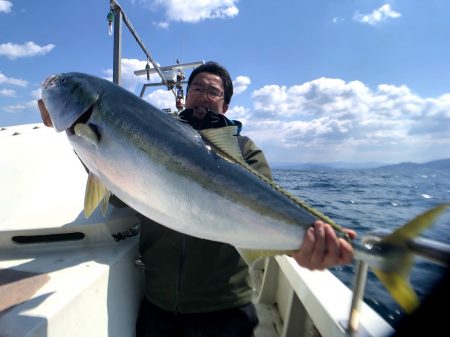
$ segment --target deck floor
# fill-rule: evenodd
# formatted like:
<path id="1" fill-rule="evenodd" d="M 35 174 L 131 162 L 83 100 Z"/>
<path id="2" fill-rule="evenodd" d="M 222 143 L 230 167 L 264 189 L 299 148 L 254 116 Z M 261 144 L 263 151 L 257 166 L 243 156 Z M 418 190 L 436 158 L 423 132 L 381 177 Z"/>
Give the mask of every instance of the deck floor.
<path id="1" fill-rule="evenodd" d="M 255 337 L 277 337 L 280 335 L 279 331 L 281 324 L 281 319 L 279 314 L 275 307 L 267 304 L 256 303 L 255 305 L 258 313 L 259 320 L 259 324 L 254 333 Z"/>

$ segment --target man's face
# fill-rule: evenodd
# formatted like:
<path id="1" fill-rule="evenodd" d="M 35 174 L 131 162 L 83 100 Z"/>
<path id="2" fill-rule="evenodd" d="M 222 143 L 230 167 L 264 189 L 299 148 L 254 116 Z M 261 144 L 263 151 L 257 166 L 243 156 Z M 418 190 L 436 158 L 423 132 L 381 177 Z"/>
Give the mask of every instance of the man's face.
<path id="1" fill-rule="evenodd" d="M 195 76 L 190 86 L 187 94 L 185 107 L 188 108 L 193 109 L 193 116 L 198 119 L 203 119 L 208 109 L 216 113 L 223 114 L 227 111 L 229 105 L 224 102 L 224 89 L 222 81 L 219 76 L 206 72 L 202 72 Z"/>

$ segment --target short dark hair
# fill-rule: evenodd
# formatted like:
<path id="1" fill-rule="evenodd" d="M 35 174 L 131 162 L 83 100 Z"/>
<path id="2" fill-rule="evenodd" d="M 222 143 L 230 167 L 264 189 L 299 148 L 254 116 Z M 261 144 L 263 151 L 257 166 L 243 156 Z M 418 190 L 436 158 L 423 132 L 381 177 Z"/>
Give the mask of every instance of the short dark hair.
<path id="1" fill-rule="evenodd" d="M 212 61 L 209 61 L 194 69 L 189 77 L 187 87 L 187 92 L 189 92 L 189 88 L 194 78 L 199 74 L 203 72 L 211 73 L 220 77 L 222 81 L 224 89 L 224 100 L 226 104 L 230 103 L 233 92 L 233 86 L 231 78 L 228 71 L 222 66 L 216 62 Z"/>

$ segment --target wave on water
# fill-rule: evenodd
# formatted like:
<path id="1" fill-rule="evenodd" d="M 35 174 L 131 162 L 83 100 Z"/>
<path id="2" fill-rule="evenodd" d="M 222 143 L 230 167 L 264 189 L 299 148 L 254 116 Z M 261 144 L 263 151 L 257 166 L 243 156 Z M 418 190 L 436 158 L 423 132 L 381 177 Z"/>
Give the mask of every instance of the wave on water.
<path id="1" fill-rule="evenodd" d="M 427 170 L 426 174 L 417 169 L 400 171 L 374 169 L 356 170 L 323 169 L 274 169 L 273 173 L 275 182 L 313 207 L 319 210 L 344 227 L 354 229 L 360 237 L 373 230 L 384 230 L 393 231 L 418 215 L 440 203 L 450 202 L 450 173 L 446 170 Z M 369 272 L 364 300 L 391 324 L 395 325 L 405 314 L 381 284 L 373 273 Z M 434 286 L 446 272 L 446 268 L 423 259 L 417 258 L 410 277 L 411 284 L 422 300 L 431 292 Z M 432 227 L 423 233 L 422 237 L 450 244 L 450 212 L 446 211 Z M 351 289 L 355 272 L 355 265 L 333 267 L 329 270 Z"/>

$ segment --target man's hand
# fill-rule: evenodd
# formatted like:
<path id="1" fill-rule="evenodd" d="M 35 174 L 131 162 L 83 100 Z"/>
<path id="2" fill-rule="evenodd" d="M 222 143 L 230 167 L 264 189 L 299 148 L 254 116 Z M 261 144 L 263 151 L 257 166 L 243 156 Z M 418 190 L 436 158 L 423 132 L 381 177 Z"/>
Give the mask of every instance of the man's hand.
<path id="1" fill-rule="evenodd" d="M 335 231 L 330 225 L 319 220 L 315 220 L 313 227 L 309 228 L 305 234 L 303 243 L 299 250 L 292 253 L 292 256 L 300 266 L 313 270 L 322 270 L 336 265 L 347 264 L 351 263 L 353 258 L 353 249 L 350 243 L 341 238 L 338 238 Z M 356 237 L 356 233 L 353 230 L 343 229 L 352 239 Z"/>

